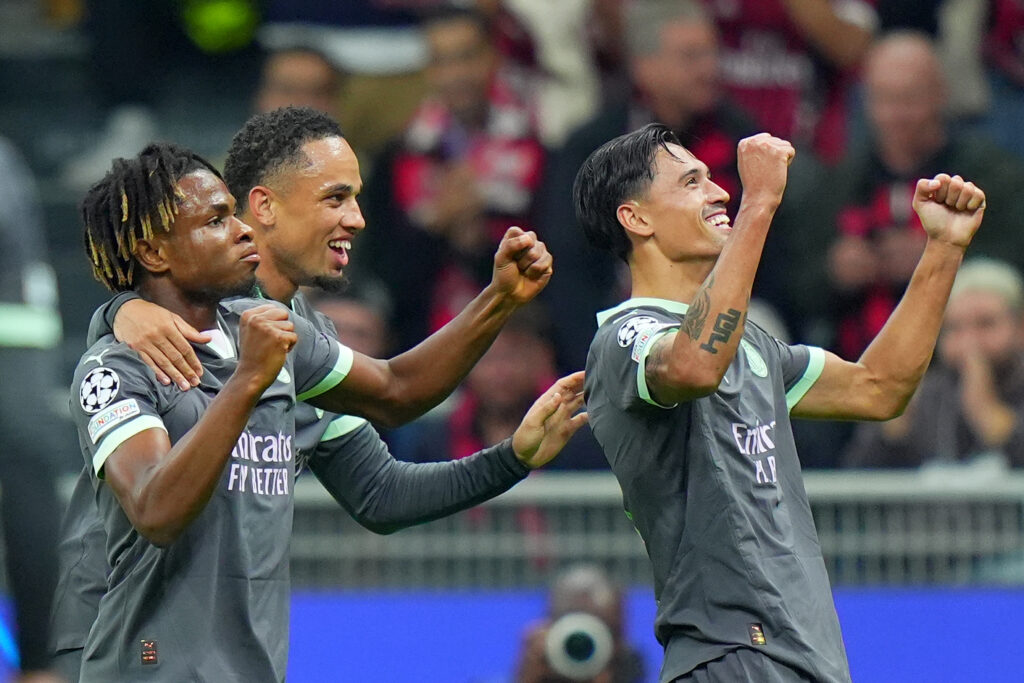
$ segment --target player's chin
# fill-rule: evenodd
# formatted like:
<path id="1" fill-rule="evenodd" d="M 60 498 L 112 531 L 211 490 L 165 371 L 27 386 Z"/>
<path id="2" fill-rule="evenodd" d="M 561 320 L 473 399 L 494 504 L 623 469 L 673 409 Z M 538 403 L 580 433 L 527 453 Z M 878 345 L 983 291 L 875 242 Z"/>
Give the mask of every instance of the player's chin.
<path id="1" fill-rule="evenodd" d="M 256 278 L 254 270 L 230 283 L 226 283 L 223 289 L 222 298 L 226 298 L 238 296 L 245 296 L 252 293 L 256 284 Z"/>

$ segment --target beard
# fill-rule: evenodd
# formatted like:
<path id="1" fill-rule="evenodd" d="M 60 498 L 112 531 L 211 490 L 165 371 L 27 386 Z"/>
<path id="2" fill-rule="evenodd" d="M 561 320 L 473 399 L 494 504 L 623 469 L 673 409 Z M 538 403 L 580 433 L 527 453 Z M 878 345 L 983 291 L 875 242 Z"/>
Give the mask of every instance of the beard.
<path id="1" fill-rule="evenodd" d="M 344 273 L 339 276 L 331 276 L 321 275 L 313 277 L 309 284 L 327 293 L 334 294 L 338 294 L 346 292 L 350 286 L 350 281 Z"/>
<path id="2" fill-rule="evenodd" d="M 250 275 L 236 282 L 215 287 L 203 288 L 193 292 L 190 297 L 194 300 L 213 303 L 217 303 L 224 299 L 236 297 L 253 295 L 256 284 L 255 272 Z"/>

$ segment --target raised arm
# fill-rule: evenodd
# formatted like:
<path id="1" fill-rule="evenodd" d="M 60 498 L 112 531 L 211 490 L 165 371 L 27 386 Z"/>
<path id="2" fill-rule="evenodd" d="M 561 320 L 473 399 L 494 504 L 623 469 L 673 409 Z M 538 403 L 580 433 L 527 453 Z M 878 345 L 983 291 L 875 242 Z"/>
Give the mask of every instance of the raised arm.
<path id="1" fill-rule="evenodd" d="M 195 426 L 172 446 L 166 432 L 160 429 L 147 429 L 126 440 L 111 453 L 103 465 L 103 475 L 133 526 L 155 545 L 166 546 L 173 542 L 202 511 L 211 497 L 231 452 L 264 390 L 272 383 L 283 365 L 287 352 L 296 341 L 294 326 L 284 308 L 268 305 L 246 311 L 242 316 L 239 364 L 232 376 L 213 400 Z"/>
<path id="2" fill-rule="evenodd" d="M 985 207 L 985 194 L 972 183 L 964 181 L 960 176 L 941 174 L 931 179 L 918 180 L 912 204 L 928 236 L 924 251 L 903 297 L 882 329 L 857 362 L 847 362 L 832 354 L 827 354 L 821 376 L 793 409 L 792 414 L 799 417 L 882 420 L 902 414 L 931 359 L 951 287 L 965 250 L 980 225 Z"/>
<path id="3" fill-rule="evenodd" d="M 871 26 L 876 22 L 871 6 L 862 2 L 845 2 L 838 11 L 836 4 L 830 0 L 783 0 L 783 5 L 797 28 L 821 55 L 837 67 L 844 69 L 855 66 L 866 52 L 872 38 Z"/>
<path id="4" fill-rule="evenodd" d="M 582 373 L 576 373 L 558 381 L 535 402 L 512 438 L 465 458 L 448 462 L 412 463 L 395 460 L 373 428 L 364 422 L 358 425 L 355 418 L 341 417 L 339 421 L 355 426 L 353 430 L 320 446 L 309 460 L 309 467 L 330 493 L 360 524 L 376 533 L 387 534 L 409 526 L 434 520 L 471 507 L 502 493 L 521 480 L 529 471 L 550 461 L 587 419 L 586 413 L 577 413 L 582 403 Z"/>
<path id="5" fill-rule="evenodd" d="M 532 233 L 513 227 L 506 232 L 496 252 L 492 282 L 453 320 L 412 349 L 389 360 L 377 360 L 358 353 L 340 391 L 332 392 L 319 405 L 337 413 L 361 415 L 381 424 L 395 427 L 421 415 L 448 396 L 488 348 L 514 310 L 538 295 L 552 275 L 552 259 L 544 244 Z"/>
<path id="6" fill-rule="evenodd" d="M 788 142 L 763 133 L 740 141 L 738 149 L 738 166 L 744 190 L 743 197 L 732 231 L 715 265 L 694 296 L 679 331 L 661 337 L 654 342 L 645 365 L 646 380 L 652 396 L 661 404 L 668 405 L 708 395 L 717 389 L 736 352 L 742 333 L 753 282 L 772 217 L 780 202 L 785 188 L 788 165 L 796 152 Z"/>

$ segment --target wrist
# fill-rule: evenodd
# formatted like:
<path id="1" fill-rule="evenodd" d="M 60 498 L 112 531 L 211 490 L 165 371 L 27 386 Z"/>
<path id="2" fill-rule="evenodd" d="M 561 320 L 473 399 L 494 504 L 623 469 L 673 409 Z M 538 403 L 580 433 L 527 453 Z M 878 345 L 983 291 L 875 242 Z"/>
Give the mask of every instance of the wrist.
<path id="1" fill-rule="evenodd" d="M 273 381 L 268 382 L 261 372 L 250 370 L 239 363 L 239 365 L 224 386 L 224 392 L 228 392 L 239 400 L 247 401 L 252 405 L 256 404 L 266 389 Z"/>

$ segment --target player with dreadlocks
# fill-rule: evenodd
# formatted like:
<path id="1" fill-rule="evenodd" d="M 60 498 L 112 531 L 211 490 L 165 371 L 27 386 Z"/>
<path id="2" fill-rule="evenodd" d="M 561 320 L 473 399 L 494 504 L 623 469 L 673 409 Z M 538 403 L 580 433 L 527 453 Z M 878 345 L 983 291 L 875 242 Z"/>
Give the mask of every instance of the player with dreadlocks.
<path id="1" fill-rule="evenodd" d="M 258 259 L 250 228 L 234 216 L 235 201 L 214 169 L 190 152 L 168 145 L 153 145 L 132 160 L 121 162 L 90 193 L 83 207 L 91 262 L 104 282 L 116 288 L 132 288 L 145 299 L 174 312 L 195 329 L 208 330 L 209 343 L 195 345 L 203 368 L 199 392 L 160 384 L 135 352 L 108 335 L 88 349 L 76 369 L 72 408 L 105 538 L 105 561 L 110 573 L 82 657 L 82 680 L 150 679 L 155 680 L 283 680 L 286 671 L 289 586 L 287 568 L 297 445 L 293 436 L 293 401 L 308 400 L 329 411 L 341 408 L 356 359 L 349 351 L 282 306 L 249 299 L 217 304 L 222 297 L 250 289 Z M 578 417 L 580 376 L 558 382 L 533 406 L 511 440 L 501 445 L 522 466 L 549 460 L 586 418 Z"/>

